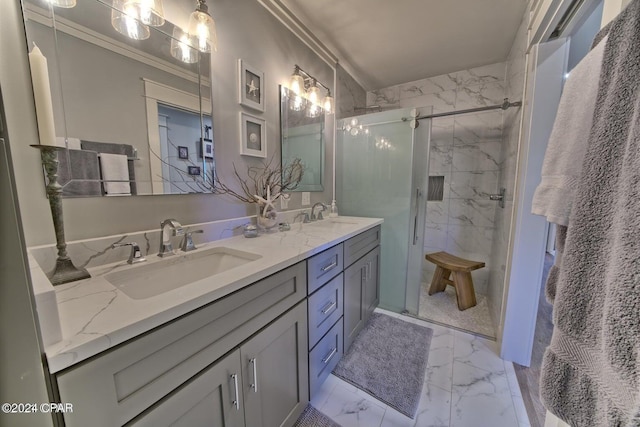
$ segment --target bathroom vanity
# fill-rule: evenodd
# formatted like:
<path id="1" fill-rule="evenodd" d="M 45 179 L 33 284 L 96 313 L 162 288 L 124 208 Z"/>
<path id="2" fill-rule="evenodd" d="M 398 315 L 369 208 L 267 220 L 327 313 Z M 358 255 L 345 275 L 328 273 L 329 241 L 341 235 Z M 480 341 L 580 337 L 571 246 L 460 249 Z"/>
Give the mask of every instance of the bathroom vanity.
<path id="1" fill-rule="evenodd" d="M 264 235 L 257 239 L 233 238 L 211 242 L 188 254 L 162 259 L 151 255 L 146 264 L 130 266 L 123 262 L 90 268 L 93 278 L 56 287 L 63 340 L 47 347 L 47 357 L 61 402 L 73 404 L 74 412 L 63 414 L 66 426 L 157 426 L 162 425 L 291 426 L 340 359 L 377 304 L 380 289 L 377 282 L 381 219 L 340 217 L 309 224 L 295 224 L 291 231 Z M 159 271 L 167 277 L 172 269 L 187 264 L 192 271 L 203 268 L 199 260 L 209 260 L 207 268 L 229 262 L 228 257 L 240 264 L 204 278 L 195 273 L 191 282 L 168 290 L 133 291 L 121 282 L 128 280 L 142 287 L 154 284 L 139 280 Z M 250 257 L 243 262 L 234 257 Z"/>

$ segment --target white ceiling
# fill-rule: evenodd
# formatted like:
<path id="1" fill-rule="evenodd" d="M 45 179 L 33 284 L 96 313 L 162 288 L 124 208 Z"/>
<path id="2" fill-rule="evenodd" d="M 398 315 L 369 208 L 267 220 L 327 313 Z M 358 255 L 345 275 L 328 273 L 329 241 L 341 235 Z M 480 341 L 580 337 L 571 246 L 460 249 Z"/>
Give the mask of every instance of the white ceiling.
<path id="1" fill-rule="evenodd" d="M 526 0 L 281 0 L 339 59 L 368 91 L 446 73 L 502 61 L 506 59 L 527 5 Z"/>

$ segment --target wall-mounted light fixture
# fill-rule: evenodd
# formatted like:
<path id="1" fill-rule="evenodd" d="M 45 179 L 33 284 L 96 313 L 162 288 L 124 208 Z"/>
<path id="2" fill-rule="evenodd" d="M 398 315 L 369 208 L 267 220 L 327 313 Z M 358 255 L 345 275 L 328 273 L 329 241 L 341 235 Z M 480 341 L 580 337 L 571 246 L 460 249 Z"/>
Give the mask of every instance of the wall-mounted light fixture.
<path id="1" fill-rule="evenodd" d="M 297 65 L 296 64 L 290 80 L 289 89 L 296 94 L 296 98 L 290 104 L 290 108 L 296 111 L 300 111 L 306 107 L 306 115 L 310 117 L 316 117 L 321 114 L 322 110 L 327 114 L 334 114 L 334 99 L 331 95 L 330 89 Z M 319 86 L 323 87 L 327 92 L 326 96 L 321 101 L 322 95 Z"/>

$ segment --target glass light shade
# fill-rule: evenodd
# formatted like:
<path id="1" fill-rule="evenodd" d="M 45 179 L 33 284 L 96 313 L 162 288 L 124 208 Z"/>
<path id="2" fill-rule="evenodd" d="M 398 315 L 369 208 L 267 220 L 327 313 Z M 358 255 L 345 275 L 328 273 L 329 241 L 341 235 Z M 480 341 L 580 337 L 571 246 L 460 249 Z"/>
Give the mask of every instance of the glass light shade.
<path id="1" fill-rule="evenodd" d="M 134 40 L 144 40 L 150 38 L 150 32 L 149 27 L 143 24 L 125 11 L 124 0 L 113 0 L 113 8 L 111 12 L 111 21 L 113 28 L 117 30 L 120 33 Z"/>
<path id="2" fill-rule="evenodd" d="M 297 95 L 302 95 L 304 92 L 304 80 L 302 76 L 296 72 L 292 75 L 290 80 L 289 89 L 295 93 Z"/>
<path id="3" fill-rule="evenodd" d="M 48 0 L 48 2 L 52 5 L 56 7 L 65 8 L 72 8 L 76 6 L 76 0 Z"/>
<path id="4" fill-rule="evenodd" d="M 211 16 L 206 12 L 195 10 L 190 16 L 188 29 L 188 33 L 196 39 L 196 47 L 202 52 L 206 53 L 217 50 L 217 36 L 215 22 Z"/>
<path id="5" fill-rule="evenodd" d="M 136 18 L 144 24 L 146 25 L 158 27 L 164 25 L 165 21 L 162 0 L 125 0 L 123 11 L 128 15 Z"/>
<path id="6" fill-rule="evenodd" d="M 324 109 L 326 114 L 333 114 L 334 112 L 334 98 L 329 95 L 328 95 L 324 98 L 323 107 Z"/>
<path id="7" fill-rule="evenodd" d="M 171 42 L 171 55 L 176 59 L 186 63 L 194 63 L 198 62 L 199 56 L 198 50 L 194 48 L 196 42 L 192 36 L 190 36 L 180 28 L 175 27 L 173 31 L 173 36 Z"/>
<path id="8" fill-rule="evenodd" d="M 318 87 L 314 84 L 315 85 L 311 86 L 307 92 L 307 96 L 309 103 L 306 114 L 310 118 L 317 117 L 321 114 L 320 99 L 320 91 Z"/>
<path id="9" fill-rule="evenodd" d="M 315 85 L 311 86 L 307 92 L 307 98 L 309 102 L 315 105 L 319 105 L 320 103 L 320 89 L 314 84 Z"/>

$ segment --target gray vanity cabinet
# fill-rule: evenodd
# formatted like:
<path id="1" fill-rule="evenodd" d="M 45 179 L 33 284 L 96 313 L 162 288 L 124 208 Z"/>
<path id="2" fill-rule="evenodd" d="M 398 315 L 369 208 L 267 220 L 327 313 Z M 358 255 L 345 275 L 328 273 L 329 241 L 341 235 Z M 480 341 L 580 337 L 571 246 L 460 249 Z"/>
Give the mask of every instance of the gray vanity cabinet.
<path id="1" fill-rule="evenodd" d="M 354 262 L 344 271 L 344 352 L 348 351 L 353 341 L 364 325 L 379 302 L 379 289 L 380 227 L 376 227 L 350 239 L 345 244 L 345 265 L 349 265 L 348 262 Z"/>
<path id="2" fill-rule="evenodd" d="M 258 359 L 258 368 L 264 367 L 268 372 L 259 370 L 264 377 L 258 384 L 267 392 L 277 390 L 276 395 L 297 394 L 297 399 L 305 402 L 308 398 L 306 297 L 307 293 L 307 263 L 303 261 L 283 270 L 147 333 L 56 374 L 56 379 L 61 401 L 74 403 L 74 412 L 63 414 L 66 427 L 109 427 L 127 425 L 134 422 L 157 426 L 168 425 L 169 417 L 160 417 L 159 423 L 142 423 L 148 415 L 155 421 L 154 412 L 184 412 L 182 396 L 188 395 L 193 404 L 229 389 L 231 382 L 224 384 L 224 378 L 214 381 L 201 389 L 198 385 L 200 376 L 217 376 L 217 365 L 239 348 L 241 358 L 237 360 L 240 393 L 248 372 L 244 357 L 249 354 Z M 291 412 L 283 415 L 281 422 L 272 424 L 247 422 L 246 426 L 276 427 L 294 416 L 301 404 L 287 405 Z M 208 413 L 197 411 L 188 416 L 203 418 L 224 416 L 232 405 L 227 403 L 221 411 Z M 269 376 L 277 374 L 296 379 L 301 378 L 297 384 L 290 384 L 291 390 L 282 390 L 283 380 Z M 250 412 L 262 410 L 271 401 L 262 399 L 249 410 L 241 406 L 245 416 Z M 278 346 L 260 349 L 260 342 L 278 341 Z M 276 359 L 287 360 L 288 370 L 275 363 Z M 281 414 L 283 410 L 275 406 L 266 410 Z M 228 425 L 194 423 L 194 427 L 201 425 Z M 268 411 L 269 420 L 273 420 L 274 414 Z M 286 396 L 286 402 L 292 402 L 292 397 Z"/>
<path id="3" fill-rule="evenodd" d="M 158 427 L 162 426 L 183 427 L 211 426 L 226 427 L 245 427 L 244 406 L 242 397 L 240 351 L 236 350 L 209 367 L 165 398 L 143 415 L 127 425 L 138 427 Z"/>
<path id="4" fill-rule="evenodd" d="M 291 427 L 308 403 L 307 323 L 306 303 L 302 302 L 240 347 L 242 361 L 244 405 L 246 427 Z"/>
<path id="5" fill-rule="evenodd" d="M 155 405 L 126 426 L 145 427 L 179 426 L 190 427 L 281 427 L 291 427 L 307 404 L 308 370 L 306 360 L 307 347 L 306 328 L 306 304 L 302 302 L 231 353 L 202 372 Z"/>
<path id="6" fill-rule="evenodd" d="M 363 306 L 365 310 L 365 323 L 379 302 L 379 269 L 380 247 L 378 247 L 366 255 L 367 264 L 365 268 L 364 289 L 364 302 Z"/>

